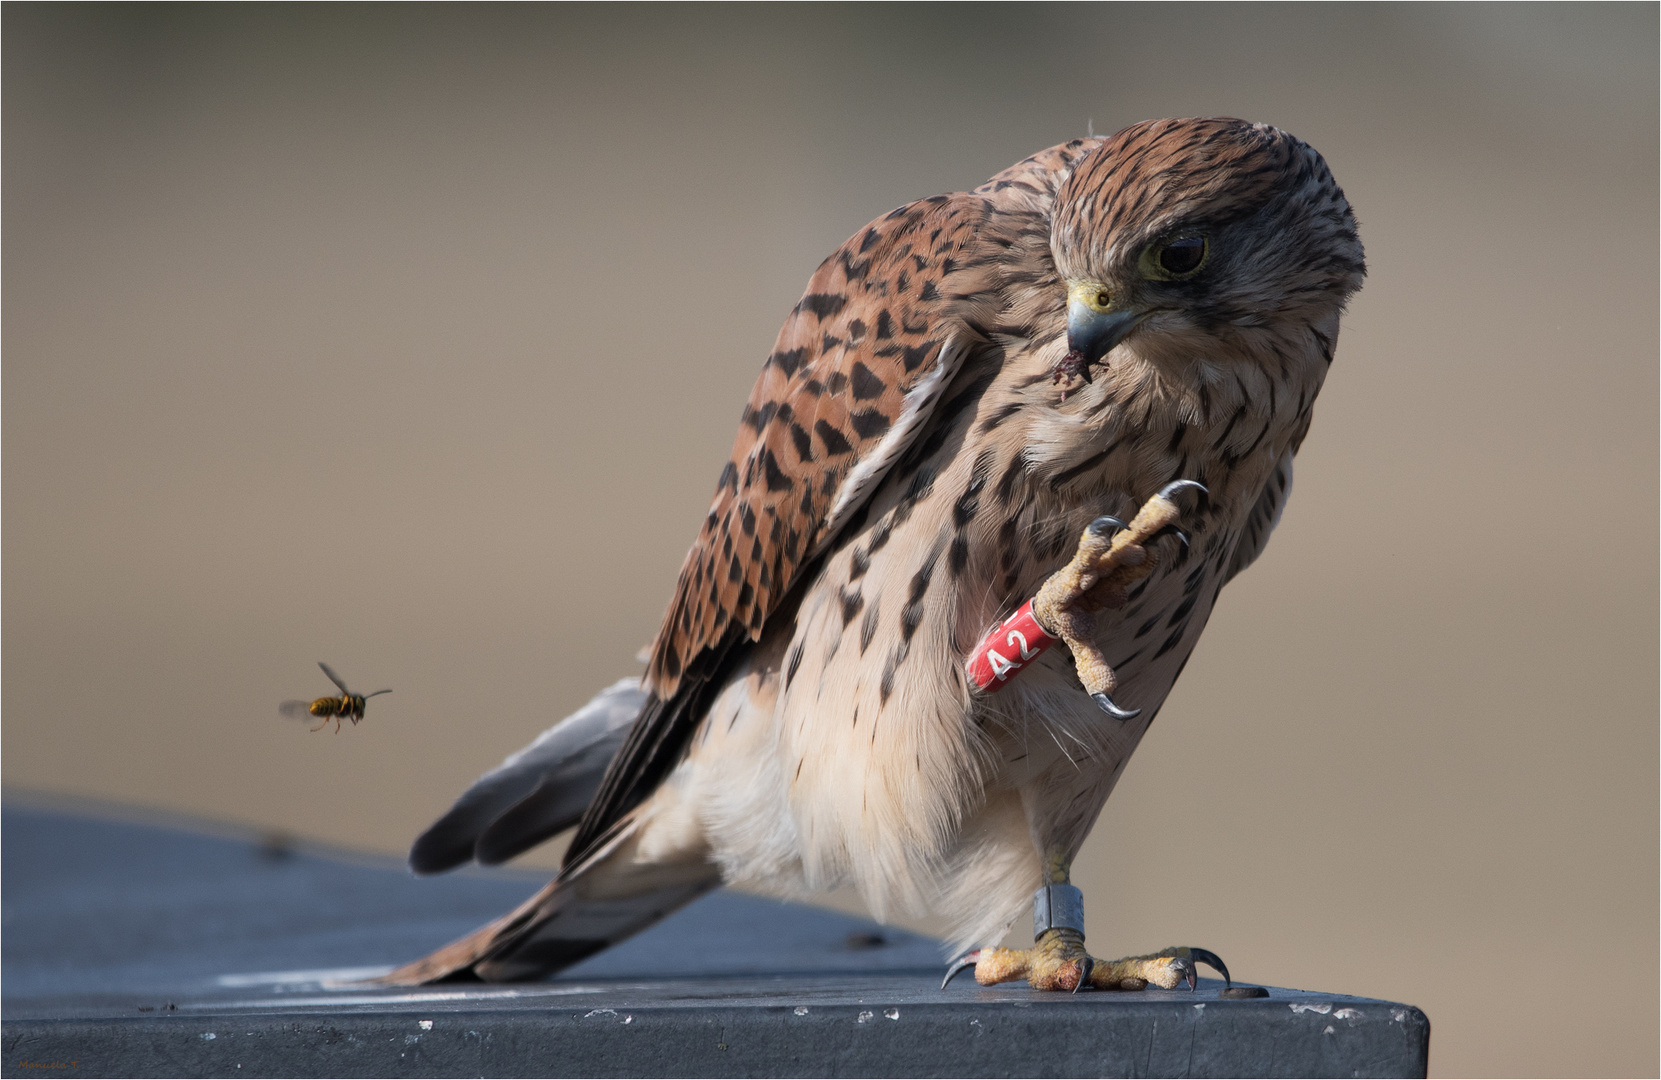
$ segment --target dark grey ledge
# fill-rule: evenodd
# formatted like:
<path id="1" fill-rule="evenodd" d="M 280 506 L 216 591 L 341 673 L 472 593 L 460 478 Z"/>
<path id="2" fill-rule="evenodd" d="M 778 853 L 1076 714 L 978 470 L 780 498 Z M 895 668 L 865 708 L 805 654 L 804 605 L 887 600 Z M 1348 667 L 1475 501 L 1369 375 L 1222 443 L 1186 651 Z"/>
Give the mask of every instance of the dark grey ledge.
<path id="1" fill-rule="evenodd" d="M 547 982 L 509 986 L 454 984 L 403 992 L 339 988 L 336 984 L 419 954 L 510 908 L 542 882 L 522 873 L 467 873 L 417 881 L 389 862 L 293 848 L 276 841 L 204 833 L 10 804 L 3 813 L 3 1075 L 137 1076 L 1424 1076 L 1430 1024 L 1414 1007 L 1369 999 L 1273 988 L 1266 999 L 1220 1000 L 1220 983 L 1203 979 L 1197 992 L 1038 994 L 1023 987 L 976 988 L 966 977 L 941 992 L 942 957 L 937 943 L 842 915 L 727 893 L 715 893 L 638 937 Z"/>

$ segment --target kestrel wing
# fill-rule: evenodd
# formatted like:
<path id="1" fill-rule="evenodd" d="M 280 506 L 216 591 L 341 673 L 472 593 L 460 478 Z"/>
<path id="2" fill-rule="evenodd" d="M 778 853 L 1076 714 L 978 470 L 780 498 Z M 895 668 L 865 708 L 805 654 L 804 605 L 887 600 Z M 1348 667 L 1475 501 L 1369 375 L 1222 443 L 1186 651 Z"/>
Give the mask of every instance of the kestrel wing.
<path id="1" fill-rule="evenodd" d="M 859 519 L 869 497 L 899 458 L 920 439 L 966 356 L 987 340 L 977 327 L 994 326 L 1011 299 L 1004 287 L 1054 292 L 1049 209 L 1070 171 L 1104 141 L 1090 138 L 1053 147 L 1004 170 L 973 192 L 937 196 L 900 207 L 861 230 L 821 264 L 786 321 L 745 408 L 734 447 L 655 642 L 645 682 L 650 694 L 626 741 L 613 759 L 565 857 L 565 866 L 574 866 L 673 769 L 714 691 L 743 644 L 759 638 L 765 620 L 782 605 L 816 558 Z M 949 400 L 937 410 L 948 414 L 985 388 Z M 1027 277 L 1023 282 L 1004 279 L 1017 262 Z"/>
<path id="2" fill-rule="evenodd" d="M 344 696 L 351 696 L 351 693 L 343 681 L 327 664 L 320 661 L 319 666 L 325 674 L 339 689 Z"/>
<path id="3" fill-rule="evenodd" d="M 579 826 L 565 862 L 570 866 L 612 824 L 653 790 L 677 761 L 706 703 L 739 645 L 759 638 L 764 623 L 814 560 L 856 516 L 894 462 L 916 440 L 967 354 L 982 340 L 971 327 L 983 321 L 985 266 L 1008 252 L 979 238 L 990 218 L 1009 210 L 983 191 L 940 196 L 903 206 L 861 230 L 820 266 L 785 323 L 744 410 L 731 457 L 721 474 L 713 502 L 682 568 L 675 594 L 653 647 L 646 682 L 651 695 Z M 1038 229 L 1047 251 L 1048 226 Z"/>

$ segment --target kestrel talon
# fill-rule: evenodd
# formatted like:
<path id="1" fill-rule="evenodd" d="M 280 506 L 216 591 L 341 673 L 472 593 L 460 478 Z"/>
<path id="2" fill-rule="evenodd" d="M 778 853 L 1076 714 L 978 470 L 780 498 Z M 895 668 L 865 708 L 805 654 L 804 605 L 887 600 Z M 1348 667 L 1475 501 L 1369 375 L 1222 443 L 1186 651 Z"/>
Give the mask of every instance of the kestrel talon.
<path id="1" fill-rule="evenodd" d="M 1193 985 L 1195 963 L 1223 964 L 1202 948 L 1098 962 L 1084 950 L 1083 899 L 1068 874 L 1118 775 L 1185 665 L 1224 585 L 1260 554 L 1289 495 L 1293 464 L 1336 347 L 1341 313 L 1366 272 L 1351 208 L 1319 153 L 1282 130 L 1234 119 L 1183 119 L 1143 122 L 1108 138 L 1077 139 L 1021 161 L 975 189 L 905 204 L 862 228 L 818 267 L 766 359 L 640 680 L 621 681 L 480 780 L 411 850 L 418 873 L 504 860 L 575 825 L 560 876 L 516 911 L 387 977 L 409 984 L 465 974 L 492 981 L 544 976 L 628 936 L 721 882 L 792 898 L 851 883 L 878 917 L 930 909 L 945 919 L 983 982 L 1014 978 L 1055 989 Z M 1031 909 L 1035 948 L 1003 951 L 993 946 Z"/>

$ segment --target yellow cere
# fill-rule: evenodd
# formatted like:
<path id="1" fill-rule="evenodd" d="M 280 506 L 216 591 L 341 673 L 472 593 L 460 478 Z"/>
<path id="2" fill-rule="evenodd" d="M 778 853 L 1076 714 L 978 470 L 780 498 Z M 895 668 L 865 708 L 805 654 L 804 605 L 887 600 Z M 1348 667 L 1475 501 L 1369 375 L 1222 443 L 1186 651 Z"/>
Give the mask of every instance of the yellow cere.
<path id="1" fill-rule="evenodd" d="M 1080 304 L 1094 312 L 1103 313 L 1111 308 L 1111 295 L 1105 286 L 1095 282 L 1074 282 L 1069 285 L 1069 305 Z"/>

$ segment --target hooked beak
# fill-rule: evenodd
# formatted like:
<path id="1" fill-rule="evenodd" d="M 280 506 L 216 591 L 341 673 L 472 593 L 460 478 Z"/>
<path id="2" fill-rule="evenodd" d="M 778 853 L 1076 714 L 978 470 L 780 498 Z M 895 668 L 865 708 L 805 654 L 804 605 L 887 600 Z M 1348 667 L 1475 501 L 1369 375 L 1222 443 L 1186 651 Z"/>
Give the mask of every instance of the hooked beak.
<path id="1" fill-rule="evenodd" d="M 1094 307 L 1086 297 L 1098 293 L 1094 286 L 1074 286 L 1069 297 L 1068 314 L 1068 336 L 1069 352 L 1076 355 L 1084 369 L 1097 363 L 1151 313 L 1132 306 L 1119 307 L 1118 303 L 1111 304 L 1105 311 Z"/>

